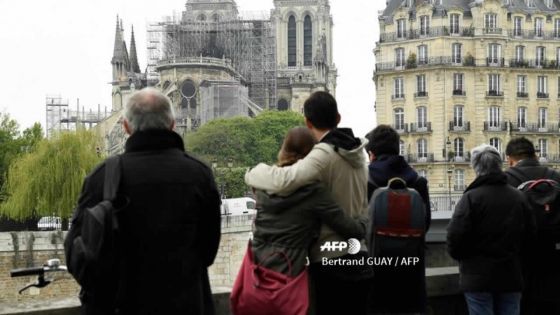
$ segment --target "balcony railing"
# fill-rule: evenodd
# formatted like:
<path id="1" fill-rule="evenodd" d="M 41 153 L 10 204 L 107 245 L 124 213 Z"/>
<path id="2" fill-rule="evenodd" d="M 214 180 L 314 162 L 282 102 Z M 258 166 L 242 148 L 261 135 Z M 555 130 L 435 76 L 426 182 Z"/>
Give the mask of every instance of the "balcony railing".
<path id="1" fill-rule="evenodd" d="M 452 35 L 455 36 L 471 37 L 474 36 L 474 28 L 461 28 L 453 29 L 456 33 L 451 34 L 448 27 L 431 27 L 425 30 L 410 30 L 402 32 L 394 32 L 382 33 L 380 36 L 380 43 L 399 41 L 397 40 L 409 40 L 414 39 L 435 37 Z"/>
<path id="2" fill-rule="evenodd" d="M 471 157 L 469 152 L 465 152 L 461 153 L 457 154 L 456 155 L 451 157 L 451 162 L 459 163 L 463 163 L 470 162 Z"/>
<path id="3" fill-rule="evenodd" d="M 486 94 L 487 97 L 503 97 L 504 95 L 503 91 L 501 91 L 489 90 L 491 91 L 487 91 Z"/>
<path id="4" fill-rule="evenodd" d="M 466 94 L 467 93 L 463 90 L 459 89 L 460 90 L 453 90 L 453 95 L 456 96 L 465 96 Z"/>
<path id="5" fill-rule="evenodd" d="M 505 64 L 505 59 L 503 58 L 486 58 L 486 64 L 487 66 L 498 67 L 503 67 Z"/>
<path id="6" fill-rule="evenodd" d="M 539 92 L 537 92 L 537 98 L 542 99 L 548 99 L 549 97 L 549 93 Z"/>
<path id="7" fill-rule="evenodd" d="M 560 67 L 557 61 L 555 60 L 546 60 L 548 59 L 540 60 L 531 60 L 525 59 L 523 60 L 514 59 L 510 60 L 510 67 L 515 68 L 529 68 L 556 69 L 560 69 Z"/>
<path id="8" fill-rule="evenodd" d="M 517 92 L 517 97 L 520 98 L 528 98 L 528 96 L 529 96 L 527 92 Z"/>
<path id="9" fill-rule="evenodd" d="M 508 123 L 506 122 L 491 122 L 485 121 L 484 124 L 484 131 L 491 131 L 498 132 L 507 131 Z"/>
<path id="10" fill-rule="evenodd" d="M 466 189 L 466 185 L 465 184 L 461 184 L 459 185 L 454 185 L 454 191 L 464 191 Z"/>
<path id="11" fill-rule="evenodd" d="M 404 100 L 405 96 L 404 94 L 394 94 L 396 95 L 392 95 L 392 100 Z"/>
<path id="12" fill-rule="evenodd" d="M 410 69 L 427 67 L 434 66 L 450 65 L 457 66 L 475 66 L 475 61 L 471 58 L 466 58 L 447 56 L 437 56 L 423 59 L 421 64 L 419 62 L 408 65 L 392 62 L 376 63 L 376 71 L 389 71 Z"/>
<path id="13" fill-rule="evenodd" d="M 508 31 L 508 35 L 515 38 L 548 40 L 559 39 L 560 39 L 560 32 L 550 31 L 539 31 L 535 32 L 534 30 L 528 30 L 512 29 Z"/>
<path id="14" fill-rule="evenodd" d="M 414 97 L 418 98 L 421 97 L 428 97 L 428 92 L 424 91 L 420 92 L 418 92 L 414 94 Z"/>
<path id="15" fill-rule="evenodd" d="M 522 123 L 524 124 L 516 123 L 511 123 L 511 131 L 518 133 L 531 133 L 535 134 L 544 133 L 549 133 L 560 134 L 559 124 L 555 123 L 540 124 L 536 123 Z"/>
<path id="16" fill-rule="evenodd" d="M 411 123 L 410 126 L 410 133 L 431 133 L 432 131 L 432 129 L 431 122 L 426 122 L 422 123 Z"/>
<path id="17" fill-rule="evenodd" d="M 460 125 L 457 123 L 453 121 L 452 121 L 450 122 L 449 123 L 449 131 L 452 132 L 470 132 L 470 123 L 469 121 L 465 121 Z"/>
<path id="18" fill-rule="evenodd" d="M 539 161 L 542 163 L 560 163 L 560 155 L 546 154 L 540 154 L 539 157 Z"/>
<path id="19" fill-rule="evenodd" d="M 409 154 L 405 157 L 408 163 L 429 163 L 434 162 L 434 154 L 432 153 L 426 153 L 422 154 Z"/>
<path id="20" fill-rule="evenodd" d="M 406 133 L 408 133 L 408 124 L 404 124 L 394 125 L 394 124 L 390 126 L 397 131 L 397 133 L 401 134 Z"/>
<path id="21" fill-rule="evenodd" d="M 484 34 L 488 34 L 501 35 L 503 34 L 502 29 L 503 28 L 484 28 L 483 31 Z"/>

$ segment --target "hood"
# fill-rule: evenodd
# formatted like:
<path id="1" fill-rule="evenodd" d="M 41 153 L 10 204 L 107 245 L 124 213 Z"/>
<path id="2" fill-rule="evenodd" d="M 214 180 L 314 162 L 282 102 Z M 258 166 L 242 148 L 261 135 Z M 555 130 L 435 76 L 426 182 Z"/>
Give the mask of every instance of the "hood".
<path id="1" fill-rule="evenodd" d="M 372 180 L 377 186 L 382 187 L 386 186 L 389 179 L 396 177 L 404 179 L 409 186 L 418 178 L 417 172 L 412 169 L 402 156 L 398 155 L 382 155 L 374 161 L 370 163 L 369 167 L 370 181 Z"/>
<path id="2" fill-rule="evenodd" d="M 367 139 L 356 138 L 350 128 L 338 128 L 332 130 L 328 133 L 325 136 L 320 142 L 328 144 L 334 147 L 335 152 L 336 152 L 354 168 L 362 168 L 366 163 L 366 158 L 364 149 L 368 142 Z"/>
<path id="3" fill-rule="evenodd" d="M 304 186 L 288 196 L 271 195 L 261 190 L 256 191 L 257 204 L 259 208 L 263 208 L 270 212 L 280 212 L 286 209 L 291 208 L 301 203 L 305 199 L 314 193 L 317 189 L 318 183 L 313 185 Z"/>
<path id="4" fill-rule="evenodd" d="M 487 175 L 479 176 L 469 185 L 465 191 L 466 192 L 474 189 L 480 187 L 488 185 L 490 186 L 494 186 L 507 185 L 507 176 L 502 171 L 493 173 Z"/>

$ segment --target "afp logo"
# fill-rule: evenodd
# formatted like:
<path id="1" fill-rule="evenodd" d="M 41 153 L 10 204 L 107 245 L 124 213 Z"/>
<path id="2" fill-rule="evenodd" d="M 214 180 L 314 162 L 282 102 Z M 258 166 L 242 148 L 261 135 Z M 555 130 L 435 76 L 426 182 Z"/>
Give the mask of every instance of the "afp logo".
<path id="1" fill-rule="evenodd" d="M 356 254 L 360 251 L 361 247 L 360 241 L 354 238 L 350 238 L 347 242 L 343 241 L 328 241 L 323 244 L 320 248 L 321 252 L 327 251 L 328 252 L 341 252 L 347 250 L 348 254 L 352 255 Z"/>

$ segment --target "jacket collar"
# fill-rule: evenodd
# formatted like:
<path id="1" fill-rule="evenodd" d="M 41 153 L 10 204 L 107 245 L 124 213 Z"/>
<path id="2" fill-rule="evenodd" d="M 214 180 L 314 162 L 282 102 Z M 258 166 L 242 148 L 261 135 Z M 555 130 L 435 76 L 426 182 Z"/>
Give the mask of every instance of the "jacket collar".
<path id="1" fill-rule="evenodd" d="M 144 151 L 151 151 L 171 149 L 178 149 L 184 152 L 184 144 L 182 138 L 176 133 L 170 130 L 147 130 L 145 131 L 138 131 L 133 133 L 126 142 L 125 149 L 125 153 Z"/>
<path id="2" fill-rule="evenodd" d="M 398 177 L 403 178 L 409 186 L 417 179 L 418 175 L 408 164 L 402 156 L 398 155 L 381 155 L 369 164 L 369 169 L 370 179 L 375 184 L 381 187 L 386 185 L 388 180 L 394 177 Z"/>
<path id="3" fill-rule="evenodd" d="M 541 166 L 540 162 L 537 159 L 531 158 L 527 159 L 521 160 L 513 167 L 528 167 Z"/>
<path id="4" fill-rule="evenodd" d="M 499 173 L 491 173 L 487 175 L 479 176 L 469 185 L 465 191 L 466 192 L 482 186 L 494 186 L 507 185 L 507 177 L 504 173 L 500 171 Z"/>
<path id="5" fill-rule="evenodd" d="M 335 147 L 335 151 L 338 151 L 339 148 L 349 151 L 358 148 L 362 143 L 360 139 L 354 137 L 353 131 L 349 128 L 335 128 L 324 135 L 320 142 L 323 143 L 327 143 L 332 145 Z"/>

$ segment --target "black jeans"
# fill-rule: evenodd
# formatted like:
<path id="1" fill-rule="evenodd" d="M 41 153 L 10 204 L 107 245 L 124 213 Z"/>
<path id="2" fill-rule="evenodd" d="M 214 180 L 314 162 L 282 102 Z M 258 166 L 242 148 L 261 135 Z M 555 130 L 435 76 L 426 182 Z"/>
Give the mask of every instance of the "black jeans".
<path id="1" fill-rule="evenodd" d="M 311 264 L 309 269 L 314 289 L 314 302 L 315 315 L 342 314 L 365 315 L 367 308 L 367 298 L 370 288 L 371 278 L 373 274 L 370 266 L 346 266 L 334 265 L 336 266 L 324 265 L 320 262 Z M 345 259 L 359 259 L 358 255 L 346 255 L 338 258 Z"/>

